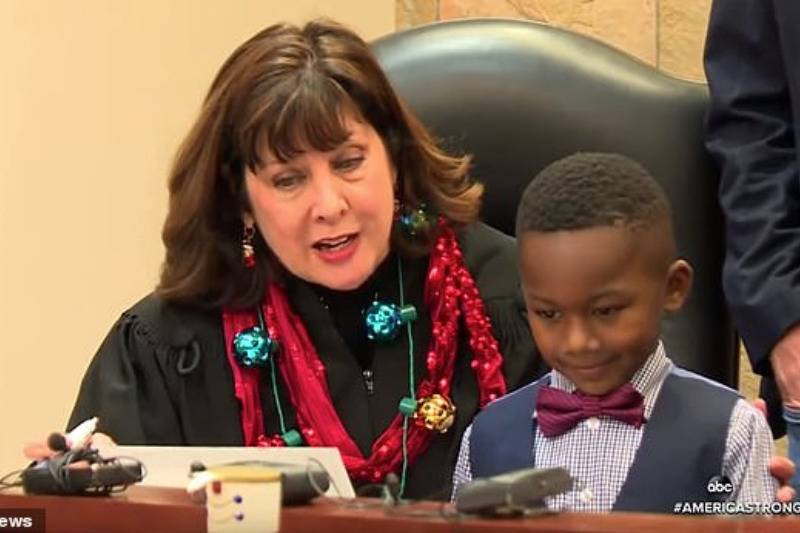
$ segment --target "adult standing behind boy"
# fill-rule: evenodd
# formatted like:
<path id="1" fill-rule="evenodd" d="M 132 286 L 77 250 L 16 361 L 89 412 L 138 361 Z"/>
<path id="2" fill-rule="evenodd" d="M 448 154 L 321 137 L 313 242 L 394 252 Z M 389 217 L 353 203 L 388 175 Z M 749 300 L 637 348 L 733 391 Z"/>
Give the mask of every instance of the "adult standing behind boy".
<path id="1" fill-rule="evenodd" d="M 529 323 L 542 355 L 553 370 L 543 378 L 489 405 L 465 432 L 454 477 L 455 489 L 468 480 L 527 467 L 565 467 L 575 480 L 574 490 L 548 499 L 550 509 L 601 512 L 616 510 L 672 512 L 677 502 L 714 500 L 706 485 L 716 476 L 728 477 L 734 490 L 724 498 L 738 502 L 772 502 L 776 487 L 767 470 L 773 444 L 765 418 L 734 391 L 672 364 L 659 337 L 662 313 L 679 311 L 691 288 L 692 268 L 684 259 L 677 259 L 669 202 L 658 184 L 640 165 L 620 155 L 580 153 L 555 162 L 542 171 L 525 190 L 518 210 L 517 227 L 520 270 Z"/>
<path id="2" fill-rule="evenodd" d="M 796 0 L 739 0 L 713 2 L 705 53 L 705 67 L 711 94 L 711 105 L 707 127 L 707 147 L 719 162 L 721 173 L 720 202 L 726 216 L 727 252 L 723 279 L 726 296 L 756 373 L 769 377 L 774 373 L 783 400 L 786 419 L 789 423 L 790 456 L 796 463 L 800 458 L 797 441 L 800 437 L 800 142 L 797 131 L 800 122 L 800 2 Z M 770 402 L 773 425 L 780 425 L 780 401 Z M 762 392 L 769 392 L 771 388 L 762 386 Z"/>

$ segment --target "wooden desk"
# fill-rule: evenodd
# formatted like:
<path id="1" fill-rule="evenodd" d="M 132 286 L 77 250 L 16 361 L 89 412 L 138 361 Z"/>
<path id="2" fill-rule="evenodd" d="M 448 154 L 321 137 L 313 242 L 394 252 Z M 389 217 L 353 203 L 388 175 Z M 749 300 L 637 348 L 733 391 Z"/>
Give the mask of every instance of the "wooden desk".
<path id="1" fill-rule="evenodd" d="M 754 517 L 720 518 L 620 513 L 604 515 L 569 513 L 531 518 L 495 520 L 464 518 L 447 519 L 435 516 L 443 506 L 433 502 L 422 502 L 390 509 L 375 506 L 375 500 L 358 500 L 361 508 L 340 505 L 327 501 L 319 501 L 309 506 L 283 508 L 280 531 L 288 533 L 366 532 L 395 533 L 422 533 L 469 532 L 474 533 L 555 532 L 607 533 L 648 531 L 673 533 L 685 531 L 756 533 L 767 530 L 776 533 L 800 530 L 800 518 L 791 517 L 770 519 Z M 132 487 L 125 493 L 109 497 L 75 497 L 27 496 L 18 491 L 0 492 L 0 508 L 45 508 L 48 533 L 96 532 L 113 533 L 156 533 L 205 532 L 205 507 L 191 502 L 183 490 L 146 487 Z"/>

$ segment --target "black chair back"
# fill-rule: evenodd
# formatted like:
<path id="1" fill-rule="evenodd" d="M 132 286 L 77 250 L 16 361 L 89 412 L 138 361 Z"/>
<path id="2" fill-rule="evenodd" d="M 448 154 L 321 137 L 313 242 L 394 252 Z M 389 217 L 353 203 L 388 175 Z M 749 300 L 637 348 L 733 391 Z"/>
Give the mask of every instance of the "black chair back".
<path id="1" fill-rule="evenodd" d="M 374 42 L 374 51 L 399 94 L 451 151 L 474 154 L 473 176 L 487 185 L 482 218 L 493 226 L 513 236 L 517 201 L 530 179 L 547 164 L 578 151 L 620 152 L 642 163 L 659 180 L 672 202 L 679 253 L 694 265 L 696 277 L 692 295 L 682 313 L 664 320 L 663 333 L 668 353 L 679 364 L 734 387 L 737 382 L 738 344 L 720 285 L 724 249 L 722 216 L 717 201 L 718 176 L 703 146 L 703 120 L 708 101 L 706 85 L 673 78 L 620 51 L 591 38 L 535 22 L 498 19 L 470 19 L 437 23 L 389 35 Z"/>

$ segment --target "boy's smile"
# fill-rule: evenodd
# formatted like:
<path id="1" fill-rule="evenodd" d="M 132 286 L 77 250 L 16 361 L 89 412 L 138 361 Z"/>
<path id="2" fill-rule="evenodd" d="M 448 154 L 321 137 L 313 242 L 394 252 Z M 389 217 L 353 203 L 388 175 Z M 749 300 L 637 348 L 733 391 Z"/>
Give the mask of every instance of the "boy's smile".
<path id="1" fill-rule="evenodd" d="M 679 310 L 690 288 L 692 275 L 691 267 L 684 260 L 672 261 L 673 247 L 668 222 L 648 228 L 631 229 L 625 226 L 604 226 L 577 230 L 546 232 L 528 232 L 519 236 L 520 268 L 529 322 L 535 339 L 545 361 L 572 381 L 584 393 L 598 395 L 610 392 L 629 380 L 654 350 L 659 337 L 661 312 Z"/>

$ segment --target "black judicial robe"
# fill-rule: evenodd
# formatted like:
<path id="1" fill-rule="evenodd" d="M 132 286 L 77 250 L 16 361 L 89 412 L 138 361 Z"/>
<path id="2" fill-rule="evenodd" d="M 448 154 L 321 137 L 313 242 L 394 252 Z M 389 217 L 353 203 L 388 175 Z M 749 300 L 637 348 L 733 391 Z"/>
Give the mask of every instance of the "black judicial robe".
<path id="1" fill-rule="evenodd" d="M 167 303 L 152 293 L 122 314 L 102 344 L 86 372 L 68 427 L 94 415 L 100 417 L 99 430 L 107 433 L 120 444 L 238 446 L 243 444 L 238 402 L 233 393 L 233 376 L 226 356 L 220 311 Z M 406 334 L 385 345 L 363 342 L 361 319 L 342 324 L 342 317 L 359 317 L 362 306 L 377 295 L 381 301 L 399 302 L 399 289 L 396 260 L 392 255 L 361 288 L 338 298 L 330 292 L 296 279 L 287 283 L 287 293 L 294 310 L 302 319 L 326 369 L 330 394 L 345 428 L 365 455 L 396 414 L 399 400 L 408 394 L 408 347 Z M 519 286 L 514 239 L 478 222 L 458 233 L 466 265 L 475 279 L 504 357 L 504 373 L 509 391 L 525 385 L 546 371 L 530 336 Z M 457 409 L 455 423 L 446 434 L 436 434 L 427 450 L 409 467 L 405 496 L 409 498 L 449 499 L 452 474 L 462 434 L 477 412 L 478 394 L 466 334 L 463 330 L 452 382 L 452 397 Z M 425 357 L 430 340 L 430 318 L 424 307 L 423 294 L 429 257 L 402 260 L 406 302 L 414 304 L 420 313 L 413 325 L 415 379 L 418 384 L 426 372 Z M 261 393 L 267 435 L 281 433 L 268 372 L 264 371 Z M 288 428 L 295 427 L 294 412 L 279 376 L 278 389 Z M 372 372 L 366 380 L 364 369 Z"/>

